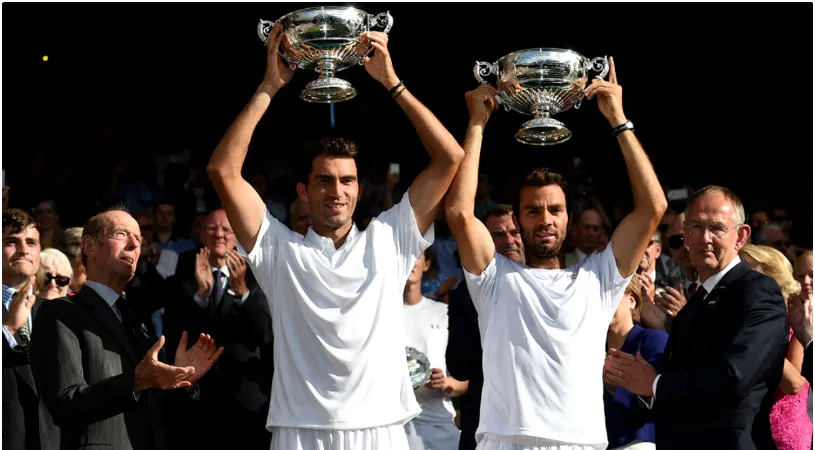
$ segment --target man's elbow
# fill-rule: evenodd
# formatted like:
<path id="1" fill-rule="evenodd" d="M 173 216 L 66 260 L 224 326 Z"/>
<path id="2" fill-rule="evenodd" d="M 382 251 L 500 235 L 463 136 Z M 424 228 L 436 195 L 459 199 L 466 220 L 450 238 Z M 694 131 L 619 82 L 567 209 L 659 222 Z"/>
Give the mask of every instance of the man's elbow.
<path id="1" fill-rule="evenodd" d="M 451 228 L 459 229 L 466 225 L 467 221 L 468 220 L 473 217 L 473 211 L 460 203 L 462 202 L 452 201 L 448 198 L 445 204 L 445 220 Z"/>

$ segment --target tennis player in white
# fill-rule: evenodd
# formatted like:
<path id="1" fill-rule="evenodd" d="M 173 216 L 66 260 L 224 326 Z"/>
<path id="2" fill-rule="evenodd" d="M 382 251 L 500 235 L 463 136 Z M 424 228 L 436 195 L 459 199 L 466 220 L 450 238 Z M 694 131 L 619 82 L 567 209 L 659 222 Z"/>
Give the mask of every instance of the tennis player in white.
<path id="1" fill-rule="evenodd" d="M 288 450 L 408 450 L 403 424 L 420 413 L 408 375 L 404 345 L 403 305 L 399 301 L 408 276 L 422 251 L 433 242 L 432 224 L 441 201 L 463 158 L 462 148 L 434 115 L 411 94 L 394 72 L 387 46 L 387 34 L 365 33 L 362 43 L 376 49 L 365 61 L 365 70 L 383 85 L 414 126 L 432 162 L 415 180 L 400 202 L 374 219 L 363 233 L 358 230 L 351 219 L 360 194 L 356 162 L 356 144 L 345 139 L 325 139 L 312 149 L 308 177 L 296 186 L 299 197 L 308 203 L 312 225 L 305 236 L 295 233 L 271 216 L 252 186 L 240 174 L 255 127 L 268 108 L 274 95 L 291 80 L 293 74 L 277 54 L 282 35 L 277 24 L 267 40 L 267 69 L 262 83 L 228 130 L 210 160 L 208 171 L 233 227 L 240 249 L 269 301 L 275 337 L 274 373 L 267 426 L 273 433 L 271 449 Z M 284 124 L 270 124 L 278 134 L 288 132 Z"/>
<path id="2" fill-rule="evenodd" d="M 526 252 L 526 264 L 520 264 L 496 253 L 493 241 L 486 227 L 473 214 L 478 175 L 479 158 L 484 126 L 496 106 L 496 89 L 486 84 L 467 94 L 470 122 L 463 146 L 466 155 L 446 200 L 446 217 L 458 246 L 468 288 L 477 311 L 482 341 L 484 378 L 479 426 L 475 434 L 479 450 L 605 449 L 607 445 L 604 414 L 602 377 L 606 332 L 622 295 L 668 204 L 650 162 L 622 111 L 621 92 L 612 60 L 609 81 L 595 80 L 587 91 L 587 99 L 598 98 L 599 108 L 611 124 L 623 154 L 634 195 L 634 210 L 620 222 L 605 251 L 588 257 L 580 265 L 564 268 L 558 255 L 567 231 L 568 217 L 562 176 L 546 169 L 532 169 L 523 181 L 514 209 Z"/>

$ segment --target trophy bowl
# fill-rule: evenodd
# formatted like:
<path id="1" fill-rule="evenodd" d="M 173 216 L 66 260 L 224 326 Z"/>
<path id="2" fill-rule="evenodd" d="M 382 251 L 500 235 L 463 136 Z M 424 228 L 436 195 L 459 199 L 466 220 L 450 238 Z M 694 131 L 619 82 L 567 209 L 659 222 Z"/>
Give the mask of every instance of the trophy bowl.
<path id="1" fill-rule="evenodd" d="M 409 374 L 413 389 L 417 389 L 426 383 L 430 379 L 431 369 L 429 359 L 425 354 L 414 348 L 406 345 L 406 355 Z"/>
<path id="2" fill-rule="evenodd" d="M 374 16 L 356 8 L 341 6 L 323 6 L 303 9 L 286 14 L 275 22 L 261 19 L 256 31 L 264 44 L 275 23 L 282 23 L 284 36 L 281 41 L 280 52 L 290 67 L 299 69 L 316 70 L 319 74 L 319 78 L 309 83 L 299 96 L 304 100 L 315 103 L 334 103 L 352 99 L 356 96 L 356 91 L 348 81 L 335 77 L 336 73 L 352 66 L 364 64 L 364 58 L 372 49 L 368 46 L 361 43 L 361 35 L 377 27 L 388 33 L 394 20 L 388 12 Z"/>
<path id="3" fill-rule="evenodd" d="M 598 78 L 604 78 L 609 71 L 607 57 L 598 57 L 591 60 L 572 50 L 552 48 L 539 48 L 518 51 L 508 54 L 494 63 L 476 62 L 474 69 L 475 78 L 482 83 L 486 83 L 484 77 L 495 75 L 497 88 L 499 92 L 498 102 L 503 104 L 507 111 L 512 110 L 535 117 L 522 125 L 515 135 L 516 140 L 525 144 L 544 146 L 566 142 L 573 134 L 562 122 L 550 117 L 560 112 L 580 107 L 589 80 L 588 73 L 592 70 L 599 73 Z"/>

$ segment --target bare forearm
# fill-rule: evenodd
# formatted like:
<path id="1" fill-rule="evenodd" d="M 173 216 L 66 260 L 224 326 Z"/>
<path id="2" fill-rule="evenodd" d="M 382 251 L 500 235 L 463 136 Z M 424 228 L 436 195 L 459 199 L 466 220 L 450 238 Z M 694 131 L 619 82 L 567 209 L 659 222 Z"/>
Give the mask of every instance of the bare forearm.
<path id="1" fill-rule="evenodd" d="M 801 370 L 792 363 L 789 359 L 785 359 L 783 369 L 782 378 L 780 382 L 780 386 L 783 392 L 788 395 L 797 395 L 803 388 L 805 386 L 806 380 L 801 374 Z"/>
<path id="2" fill-rule="evenodd" d="M 478 179 L 478 174 L 480 155 L 483 138 L 483 126 L 471 124 L 468 128 L 462 145 L 465 155 L 458 172 L 451 185 L 446 201 L 446 212 L 448 216 L 456 216 L 474 214 L 475 201 Z"/>
<path id="3" fill-rule="evenodd" d="M 621 132 L 617 139 L 620 145 L 627 168 L 629 177 L 632 187 L 635 211 L 643 212 L 653 217 L 654 222 L 659 220 L 667 207 L 667 202 L 652 165 L 644 150 L 632 130 Z"/>
<path id="4" fill-rule="evenodd" d="M 456 140 L 430 110 L 426 107 L 405 88 L 401 95 L 397 97 L 396 102 L 406 114 L 416 130 L 424 146 L 428 152 L 433 162 L 449 163 L 451 166 L 457 164 L 463 156 L 461 148 Z"/>
<path id="5" fill-rule="evenodd" d="M 458 397 L 463 395 L 468 392 L 469 384 L 469 380 L 460 381 L 450 376 L 450 386 L 452 387 L 452 391 L 448 393 L 451 397 Z"/>
<path id="6" fill-rule="evenodd" d="M 208 170 L 210 174 L 224 177 L 239 176 L 255 129 L 260 120 L 269 107 L 272 96 L 276 93 L 273 89 L 261 86 L 254 94 L 249 102 L 235 119 L 216 148 L 210 160 Z"/>

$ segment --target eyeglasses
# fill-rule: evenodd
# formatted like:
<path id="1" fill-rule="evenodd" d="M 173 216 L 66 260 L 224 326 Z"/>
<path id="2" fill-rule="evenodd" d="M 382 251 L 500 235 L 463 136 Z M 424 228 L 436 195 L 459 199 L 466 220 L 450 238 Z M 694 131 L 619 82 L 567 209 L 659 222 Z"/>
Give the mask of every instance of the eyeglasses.
<path id="1" fill-rule="evenodd" d="M 227 227 L 222 227 L 215 224 L 211 224 L 204 227 L 204 229 L 207 233 L 216 234 L 219 228 L 224 234 L 229 235 L 233 234 L 233 230 L 231 228 Z"/>
<path id="2" fill-rule="evenodd" d="M 50 284 L 51 280 L 54 280 L 58 286 L 63 287 L 70 285 L 71 278 L 67 276 L 58 275 L 54 275 L 49 272 L 45 272 L 45 284 Z"/>
<path id="3" fill-rule="evenodd" d="M 670 248 L 675 250 L 678 249 L 684 245 L 684 236 L 681 234 L 676 234 L 678 235 L 673 235 L 669 237 L 668 238 L 668 244 Z"/>
<path id="4" fill-rule="evenodd" d="M 717 239 L 721 238 L 734 228 L 728 228 L 723 225 L 719 224 L 708 225 L 698 222 L 693 222 L 688 227 L 690 235 L 695 237 L 699 237 L 704 236 L 705 232 L 709 230 L 713 237 Z"/>
<path id="5" fill-rule="evenodd" d="M 109 238 L 120 241 L 126 241 L 124 242 L 130 241 L 131 237 L 135 237 L 140 247 L 143 243 L 143 237 L 139 235 L 136 235 L 128 231 L 124 230 L 116 230 L 106 236 L 110 237 Z"/>

